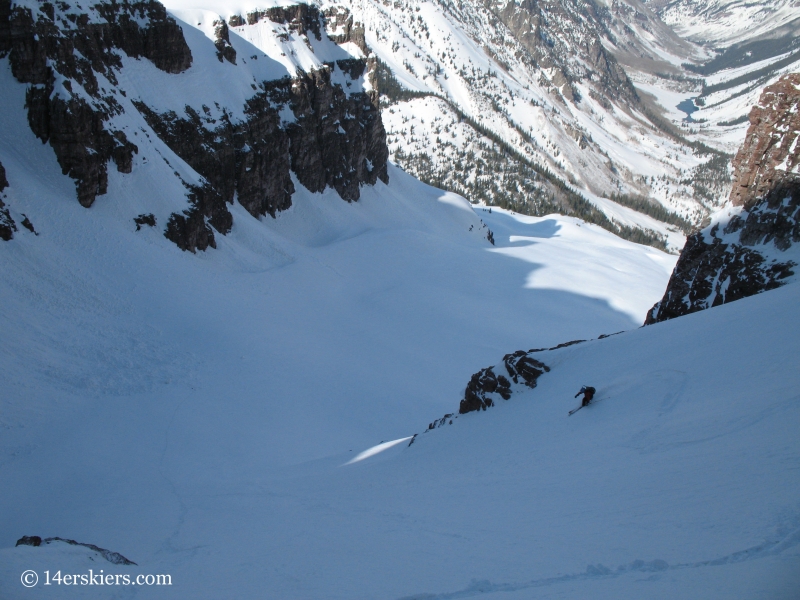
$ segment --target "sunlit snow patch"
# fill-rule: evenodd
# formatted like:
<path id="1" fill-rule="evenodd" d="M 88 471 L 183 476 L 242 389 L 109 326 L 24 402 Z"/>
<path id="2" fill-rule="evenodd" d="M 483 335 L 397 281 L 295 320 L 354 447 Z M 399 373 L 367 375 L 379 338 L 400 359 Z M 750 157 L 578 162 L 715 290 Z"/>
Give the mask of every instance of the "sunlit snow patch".
<path id="1" fill-rule="evenodd" d="M 372 447 L 360 453 L 352 459 L 343 465 L 344 466 L 358 462 L 375 455 L 406 441 L 410 440 L 412 436 L 406 437 L 391 441 L 382 443 Z"/>

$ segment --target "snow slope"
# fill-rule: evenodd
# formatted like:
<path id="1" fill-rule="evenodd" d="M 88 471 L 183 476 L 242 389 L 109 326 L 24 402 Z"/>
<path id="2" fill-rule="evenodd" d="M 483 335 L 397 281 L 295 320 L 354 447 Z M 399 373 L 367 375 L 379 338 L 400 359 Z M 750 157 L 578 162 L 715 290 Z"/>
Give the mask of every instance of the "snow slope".
<path id="1" fill-rule="evenodd" d="M 692 115 L 695 119 L 704 121 L 697 127 L 699 133 L 716 146 L 730 153 L 734 153 L 743 142 L 749 125 L 748 115 L 762 93 L 764 88 L 777 82 L 784 74 L 800 72 L 800 53 L 786 53 L 742 67 L 734 67 L 716 72 L 705 79 L 707 86 L 715 86 L 702 96 L 703 106 Z"/>
<path id="2" fill-rule="evenodd" d="M 135 229 L 131 216 L 161 206 L 173 180 L 157 160 L 137 162 L 130 175 L 109 171 L 109 190 L 88 210 L 75 203 L 73 181 L 63 175 L 50 148 L 37 142 L 21 114 L 12 113 L 0 135 L 0 152 L 9 182 L 6 198 L 15 218 L 26 213 L 40 235 L 22 229 L 0 248 L 0 378 L 2 413 L 0 531 L 4 532 L 0 598 L 39 593 L 80 597 L 146 596 L 150 590 L 21 588 L 19 560 L 38 570 L 81 569 L 99 559 L 91 550 L 73 547 L 10 548 L 19 536 L 39 533 L 94 544 L 125 555 L 141 567 L 175 576 L 174 597 L 261 596 L 314 597 L 355 593 L 335 573 L 336 561 L 326 563 L 341 532 L 311 518 L 304 532 L 294 520 L 308 517 L 283 483 L 309 472 L 325 475 L 371 445 L 413 434 L 425 420 L 452 409 L 471 373 L 511 348 L 557 343 L 636 327 L 663 289 L 675 257 L 624 242 L 602 230 L 562 217 L 522 218 L 500 211 L 477 213 L 462 198 L 427 187 L 392 167 L 389 185 L 364 186 L 358 203 L 344 203 L 334 191 L 310 195 L 297 181 L 292 208 L 274 218 L 254 219 L 235 203 L 233 231 L 219 238 L 217 250 L 194 254 L 181 251 L 156 228 Z M 226 547 L 239 537 L 225 518 L 250 528 L 248 512 L 265 506 L 266 497 L 290 502 L 267 510 L 277 521 L 255 519 L 266 531 Z M 8 79 L 3 89 L 9 110 L 22 111 L 24 87 Z M 263 560 L 277 566 L 287 551 L 286 576 L 264 578 Z M 253 578 L 237 585 L 231 575 L 253 559 Z M 486 242 L 487 224 L 495 230 L 496 247 Z M 199 543 L 187 540 L 200 532 L 211 537 Z M 170 163 L 189 169 L 170 153 Z"/>
<path id="3" fill-rule="evenodd" d="M 100 210 L 91 236 L 42 223 L 41 237 L 23 236 L 2 247 L 2 371 L 4 375 L 2 481 L 9 482 L 0 501 L 0 594 L 4 598 L 467 598 L 795 598 L 800 568 L 798 348 L 798 285 L 612 337 L 538 354 L 551 369 L 533 389 L 483 413 L 470 413 L 405 443 L 376 445 L 422 432 L 428 420 L 454 409 L 470 373 L 499 359 L 503 352 L 632 327 L 633 320 L 598 299 L 603 286 L 589 277 L 603 264 L 626 280 L 624 289 L 605 279 L 620 304 L 634 286 L 648 287 L 645 264 L 666 266 L 653 250 L 619 242 L 604 232 L 560 218 L 522 219 L 498 210 L 481 217 L 497 231 L 498 248 L 483 246 L 465 230 L 473 211 L 462 200 L 441 196 L 394 171 L 391 182 L 351 205 L 308 194 L 274 222 L 240 221 L 219 252 L 183 254 L 157 235 L 122 235 Z M 18 577 L 27 568 L 43 573 L 171 574 L 172 587 L 22 587 Z M 122 553 L 137 566 L 111 565 L 90 551 L 55 543 L 42 548 L 10 547 L 21 535 L 64 536 Z M 598 387 L 596 404 L 567 418 L 581 384 Z M 58 258 L 46 252 L 67 239 Z"/>

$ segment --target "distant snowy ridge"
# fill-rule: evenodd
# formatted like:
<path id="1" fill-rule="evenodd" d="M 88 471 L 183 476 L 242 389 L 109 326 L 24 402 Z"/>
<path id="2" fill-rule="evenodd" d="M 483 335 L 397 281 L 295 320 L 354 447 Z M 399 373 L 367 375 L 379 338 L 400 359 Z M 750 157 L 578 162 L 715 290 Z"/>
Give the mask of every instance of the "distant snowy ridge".
<path id="1" fill-rule="evenodd" d="M 759 36 L 797 31 L 800 27 L 800 17 L 795 0 L 760 0 L 756 2 L 744 0 L 648 0 L 648 4 L 652 5 L 667 24 L 673 26 L 680 35 L 698 42 L 711 43 L 721 47 L 728 46 Z"/>

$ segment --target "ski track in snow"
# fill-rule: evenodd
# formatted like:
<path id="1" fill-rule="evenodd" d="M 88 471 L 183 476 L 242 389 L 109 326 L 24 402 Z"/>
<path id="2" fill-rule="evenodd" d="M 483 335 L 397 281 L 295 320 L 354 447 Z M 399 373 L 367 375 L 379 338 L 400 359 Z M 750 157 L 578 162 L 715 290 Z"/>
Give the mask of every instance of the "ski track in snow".
<path id="1" fill-rule="evenodd" d="M 474 581 L 463 589 L 454 592 L 436 593 L 422 593 L 398 598 L 398 600 L 451 600 L 474 597 L 501 592 L 511 592 L 553 586 L 580 581 L 610 579 L 637 572 L 644 573 L 661 573 L 686 569 L 706 568 L 755 560 L 779 554 L 800 545 L 800 527 L 799 526 L 783 538 L 776 541 L 767 541 L 760 545 L 714 559 L 689 563 L 682 563 L 670 565 L 665 561 L 658 559 L 648 561 L 637 559 L 626 565 L 618 566 L 615 570 L 602 564 L 588 565 L 585 572 L 555 576 L 518 583 L 493 583 L 487 580 Z"/>

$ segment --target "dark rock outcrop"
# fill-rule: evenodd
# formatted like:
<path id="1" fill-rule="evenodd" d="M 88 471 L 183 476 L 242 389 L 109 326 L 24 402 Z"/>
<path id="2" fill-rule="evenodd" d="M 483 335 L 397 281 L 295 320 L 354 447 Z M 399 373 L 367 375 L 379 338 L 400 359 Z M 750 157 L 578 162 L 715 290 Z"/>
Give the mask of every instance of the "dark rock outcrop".
<path id="1" fill-rule="evenodd" d="M 215 234 L 227 234 L 233 225 L 229 206 L 236 199 L 253 216 L 273 215 L 289 207 L 294 189 L 291 172 L 314 193 L 332 186 L 347 202 L 359 199 L 360 185 L 386 181 L 388 152 L 376 91 L 364 92 L 358 79 L 374 77 L 374 62 L 362 58 L 327 63 L 319 70 L 253 86 L 254 95 L 246 102 L 243 119 L 234 119 L 223 106 L 223 118 L 212 119 L 209 108 L 186 106 L 183 113 L 157 113 L 138 100 L 133 103 L 160 138 L 206 180 L 195 186 L 185 182 L 189 208 L 168 218 L 164 235 L 183 249 L 193 251 L 216 247 Z M 98 3 L 82 15 L 65 3 L 42 2 L 37 9 L 12 7 L 10 0 L 0 0 L 0 58 L 8 56 L 16 80 L 29 84 L 26 99 L 29 125 L 38 138 L 52 146 L 63 172 L 75 180 L 78 201 L 87 208 L 108 189 L 107 162 L 114 161 L 119 172 L 130 173 L 139 148 L 121 131 L 113 130 L 112 117 L 122 113 L 125 93 L 118 84 L 122 53 L 149 59 L 161 70 L 176 74 L 190 67 L 193 58 L 180 27 L 155 0 Z M 322 40 L 324 20 L 317 7 L 305 4 L 268 8 L 230 19 L 231 28 L 269 19 L 307 38 Z M 215 21 L 215 45 L 219 59 L 236 65 L 237 56 L 230 42 L 228 23 Z M 7 210 L 0 203 L 0 236 L 10 238 L 16 228 Z M 348 41 L 358 37 L 359 28 L 350 24 Z M 342 83 L 331 83 L 333 72 Z M 293 115 L 293 122 L 285 122 L 287 113 Z"/>
<path id="2" fill-rule="evenodd" d="M 135 104 L 151 127 L 170 148 L 208 181 L 207 190 L 193 190 L 192 204 L 201 214 L 209 218 L 213 227 L 221 233 L 227 234 L 233 222 L 227 207 L 236 198 L 254 216 L 273 215 L 291 206 L 291 195 L 294 190 L 289 171 L 289 139 L 280 122 L 279 114 L 271 100 L 277 97 L 286 97 L 292 80 L 287 79 L 262 85 L 262 92 L 249 100 L 245 112 L 247 121 L 234 123 L 227 115 L 217 124 L 210 118 L 187 105 L 184 115 L 180 116 L 173 112 L 157 114 L 142 103 Z M 212 129 L 207 128 L 209 124 L 217 125 Z"/>
<path id="3" fill-rule="evenodd" d="M 795 261 L 767 258 L 758 246 L 771 243 L 779 250 L 785 250 L 794 243 L 800 242 L 800 182 L 782 186 L 767 193 L 752 209 L 734 217 L 722 230 L 718 223 L 709 229 L 694 234 L 688 238 L 668 284 L 664 297 L 648 313 L 645 324 L 648 325 L 733 301 L 781 286 L 789 276 L 794 275 Z"/>
<path id="4" fill-rule="evenodd" d="M 497 394 L 505 400 L 511 399 L 510 381 L 505 376 L 496 374 L 493 367 L 488 367 L 472 375 L 460 404 L 459 413 L 462 414 L 478 410 L 483 410 L 494 405 L 492 395 Z"/>
<path id="5" fill-rule="evenodd" d="M 166 12 L 164 6 L 153 0 L 119 4 L 115 2 L 97 4 L 86 14 L 71 13 L 68 4 L 60 3 L 58 15 L 51 3 L 43 2 L 35 14 L 29 8 L 11 7 L 10 0 L 0 0 L 0 55 L 8 54 L 13 74 L 18 81 L 30 84 L 26 97 L 29 125 L 38 138 L 52 146 L 63 172 L 75 180 L 78 198 L 83 206 L 90 207 L 96 198 L 107 191 L 107 162 L 112 159 L 120 172 L 131 172 L 132 154 L 139 150 L 121 131 L 109 131 L 104 127 L 109 116 L 122 110 L 113 92 L 104 91 L 98 82 L 98 74 L 116 85 L 116 72 L 122 66 L 118 49 L 133 57 L 147 57 L 160 69 L 172 73 L 182 72 L 191 64 L 192 57 L 179 26 Z M 84 94 L 74 86 L 80 86 Z"/>
<path id="6" fill-rule="evenodd" d="M 37 547 L 54 542 L 62 542 L 70 545 L 85 547 L 99 554 L 105 559 L 113 564 L 122 565 L 134 565 L 138 564 L 118 553 L 101 548 L 93 544 L 81 543 L 74 540 L 57 537 L 52 537 L 43 539 L 39 536 L 24 536 L 17 541 L 15 546 L 26 545 Z"/>
<path id="7" fill-rule="evenodd" d="M 331 68 L 301 75 L 292 87 L 291 107 L 297 122 L 286 126 L 291 142 L 291 155 L 292 169 L 302 184 L 313 192 L 319 192 L 330 186 L 337 190 L 343 199 L 350 201 L 360 198 L 359 184 L 364 183 L 374 185 L 378 179 L 388 183 L 387 165 L 388 151 L 376 93 L 355 92 L 347 96 L 343 88 L 331 84 Z M 349 60 L 346 67 L 353 76 L 354 65 Z M 361 73 L 367 65 L 362 63 Z"/>
<path id="8" fill-rule="evenodd" d="M 209 225 L 222 234 L 227 234 L 232 226 L 232 216 L 229 211 L 224 200 L 216 189 L 209 185 L 205 185 L 201 187 L 187 185 L 189 191 L 190 208 L 180 213 L 173 213 L 168 221 L 165 236 L 176 244 L 181 249 L 187 251 L 205 250 L 209 247 L 216 248 L 216 243 L 213 230 Z"/>
<path id="9" fill-rule="evenodd" d="M 483 410 L 494 405 L 498 396 L 505 400 L 511 399 L 512 391 L 512 384 L 522 384 L 531 388 L 536 387 L 538 378 L 543 374 L 551 370 L 548 366 L 530 356 L 533 351 L 527 352 L 521 350 L 504 356 L 502 363 L 507 374 L 498 373 L 494 370 L 499 366 L 485 368 L 478 372 L 473 374 L 465 390 L 464 397 L 460 404 L 459 413 L 462 414 L 478 410 Z"/>
<path id="10" fill-rule="evenodd" d="M 13 235 L 17 230 L 16 225 L 2 199 L 5 196 L 0 196 L 0 239 L 7 241 L 13 240 Z M 8 183 L 3 165 L 0 162 L 0 195 L 7 186 L 8 188 Z"/>
<path id="11" fill-rule="evenodd" d="M 25 545 L 37 547 L 41 545 L 43 539 L 39 536 L 24 536 L 16 542 L 15 547 L 17 547 L 21 545 Z"/>
<path id="12" fill-rule="evenodd" d="M 645 326 L 736 300 L 779 287 L 795 272 L 796 261 L 782 257 L 784 253 L 800 240 L 800 176 L 797 172 L 800 155 L 797 140 L 800 130 L 800 74 L 790 74 L 764 90 L 758 104 L 751 112 L 749 129 L 744 142 L 734 161 L 735 175 L 730 200 L 734 212 L 727 222 L 721 221 L 689 237 L 674 270 L 663 298 L 648 313 Z"/>
<path id="13" fill-rule="evenodd" d="M 516 384 L 523 384 L 531 388 L 536 387 L 536 380 L 543 374 L 550 371 L 550 368 L 540 361 L 530 357 L 530 352 L 520 351 L 504 356 L 504 363 L 507 371 L 512 381 Z"/>
<path id="14" fill-rule="evenodd" d="M 236 64 L 236 52 L 230 43 L 228 26 L 223 19 L 214 22 L 216 39 L 214 43 L 217 50 L 217 56 L 220 61 L 226 60 L 232 64 Z"/>
<path id="15" fill-rule="evenodd" d="M 441 419 L 437 419 L 430 423 L 426 431 L 426 432 L 437 428 L 442 427 L 447 424 L 453 425 L 453 419 L 458 417 L 452 413 L 447 413 Z M 417 434 L 414 434 L 414 436 L 410 442 L 409 446 L 413 444 L 415 437 L 416 439 Z"/>
<path id="16" fill-rule="evenodd" d="M 261 88 L 246 104 L 244 121 L 235 121 L 226 115 L 219 123 L 187 105 L 183 116 L 173 112 L 158 114 L 142 103 L 135 104 L 151 127 L 170 148 L 208 181 L 208 185 L 189 194 L 193 207 L 183 215 L 173 215 L 168 224 L 167 236 L 182 248 L 192 250 L 216 246 L 209 225 L 224 235 L 230 230 L 232 220 L 227 206 L 236 198 L 252 216 L 274 215 L 290 206 L 294 188 L 290 173 L 294 172 L 301 183 L 313 193 L 332 187 L 347 201 L 359 200 L 361 184 L 373 185 L 379 180 L 388 182 L 386 136 L 379 110 L 377 92 L 348 91 L 330 81 L 333 71 L 338 68 L 354 81 L 362 76 L 368 66 L 364 60 L 347 60 L 290 78 L 262 83 Z M 287 106 L 296 119 L 291 123 L 282 123 L 279 112 Z"/>
<path id="17" fill-rule="evenodd" d="M 283 7 L 273 7 L 263 10 L 259 10 L 246 14 L 247 25 L 254 25 L 264 18 L 276 23 L 286 24 L 289 30 L 308 35 L 309 31 L 317 40 L 321 40 L 320 13 L 316 6 L 308 4 L 296 4 Z"/>
<path id="18" fill-rule="evenodd" d="M 295 190 L 291 175 L 292 170 L 301 183 L 313 193 L 332 187 L 347 201 L 359 200 L 361 184 L 374 185 L 379 179 L 388 183 L 386 135 L 380 115 L 377 92 L 358 91 L 357 80 L 363 76 L 371 77 L 374 65 L 360 58 L 325 64 L 321 69 L 274 81 L 263 82 L 246 104 L 244 121 L 233 120 L 227 113 L 218 122 L 211 118 L 207 106 L 196 109 L 187 105 L 182 116 L 172 112 L 158 114 L 139 101 L 136 106 L 156 133 L 179 156 L 206 179 L 207 186 L 191 188 L 189 210 L 171 215 L 165 235 L 183 249 L 194 251 L 216 246 L 213 231 L 226 235 L 233 223 L 228 207 L 235 199 L 253 216 L 273 216 L 291 206 L 291 195 Z M 263 18 L 285 25 L 289 30 L 318 39 L 323 35 L 321 16 L 316 6 L 303 4 L 247 13 L 246 23 L 253 25 Z M 337 69 L 353 82 L 333 85 L 331 77 Z M 224 53 L 218 41 L 227 39 L 227 29 L 217 23 L 217 50 Z M 281 122 L 281 111 L 289 108 L 295 122 Z M 231 28 L 245 25 L 245 19 L 234 16 L 229 21 Z"/>
<path id="19" fill-rule="evenodd" d="M 365 56 L 369 55 L 370 51 L 366 43 L 365 33 L 365 29 L 362 23 L 358 22 L 354 22 L 353 17 L 347 8 L 339 6 L 329 8 L 324 11 L 324 16 L 326 24 L 326 29 L 330 38 L 338 44 L 342 44 L 350 42 L 354 44 L 361 49 Z"/>
<path id="20" fill-rule="evenodd" d="M 133 219 L 136 226 L 136 231 L 140 231 L 143 226 L 156 227 L 156 220 L 155 216 L 151 212 L 146 214 L 141 214 Z"/>
<path id="21" fill-rule="evenodd" d="M 24 214 L 22 215 L 23 219 L 20 224 L 35 235 L 38 235 L 32 223 L 28 217 Z"/>

